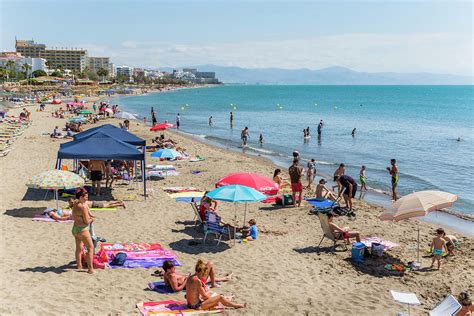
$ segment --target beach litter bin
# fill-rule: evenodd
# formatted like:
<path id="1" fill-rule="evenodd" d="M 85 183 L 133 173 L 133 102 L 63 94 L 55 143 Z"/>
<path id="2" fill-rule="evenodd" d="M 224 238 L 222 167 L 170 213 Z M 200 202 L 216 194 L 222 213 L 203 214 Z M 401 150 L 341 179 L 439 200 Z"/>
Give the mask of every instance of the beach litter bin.
<path id="1" fill-rule="evenodd" d="M 357 263 L 362 263 L 364 260 L 364 254 L 366 246 L 362 243 L 360 242 L 356 242 L 352 244 L 352 261 L 356 262 Z"/>

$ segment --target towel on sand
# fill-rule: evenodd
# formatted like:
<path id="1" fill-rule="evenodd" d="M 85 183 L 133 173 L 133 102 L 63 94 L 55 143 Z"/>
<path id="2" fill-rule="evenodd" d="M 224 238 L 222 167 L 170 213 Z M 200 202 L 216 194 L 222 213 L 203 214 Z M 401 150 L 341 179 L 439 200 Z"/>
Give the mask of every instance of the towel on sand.
<path id="1" fill-rule="evenodd" d="M 141 302 L 136 305 L 142 316 L 161 315 L 190 315 L 205 314 L 222 313 L 224 308 L 219 308 L 214 310 L 208 311 L 204 311 L 192 309 L 188 309 L 186 301 L 165 300 L 167 301 L 149 302 Z"/>
<path id="2" fill-rule="evenodd" d="M 205 192 L 182 192 L 178 193 L 173 193 L 171 194 L 167 193 L 170 198 L 190 197 L 203 197 Z"/>
<path id="3" fill-rule="evenodd" d="M 42 215 L 44 214 L 38 214 L 40 215 L 35 215 L 35 217 L 31 220 L 35 221 L 50 222 L 56 222 L 60 223 L 65 222 L 72 222 L 72 220 L 57 221 L 48 216 Z"/>
<path id="4" fill-rule="evenodd" d="M 399 244 L 379 238 L 379 237 L 374 236 L 372 237 L 365 237 L 360 241 L 365 244 L 366 247 L 370 248 L 373 242 L 374 243 L 378 243 L 384 246 L 384 250 L 389 250 L 395 247 L 397 247 L 400 245 Z"/>

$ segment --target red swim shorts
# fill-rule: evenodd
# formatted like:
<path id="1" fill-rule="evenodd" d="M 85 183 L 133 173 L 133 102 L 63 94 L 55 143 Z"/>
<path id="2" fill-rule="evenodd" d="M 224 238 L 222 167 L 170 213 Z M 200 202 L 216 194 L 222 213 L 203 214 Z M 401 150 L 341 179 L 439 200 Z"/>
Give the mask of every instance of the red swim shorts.
<path id="1" fill-rule="evenodd" d="M 301 183 L 293 183 L 292 182 L 291 187 L 293 193 L 298 192 L 302 192 L 303 190 L 303 184 Z"/>

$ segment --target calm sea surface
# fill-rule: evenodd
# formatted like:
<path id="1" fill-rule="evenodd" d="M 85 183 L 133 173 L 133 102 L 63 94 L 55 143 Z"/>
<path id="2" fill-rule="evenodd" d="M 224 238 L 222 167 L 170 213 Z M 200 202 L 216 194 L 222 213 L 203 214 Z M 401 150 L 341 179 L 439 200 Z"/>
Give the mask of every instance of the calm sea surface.
<path id="1" fill-rule="evenodd" d="M 198 89 L 189 89 L 139 96 L 115 98 L 110 101 L 120 105 L 120 109 L 150 117 L 150 106 L 154 107 L 159 121 L 167 120 L 174 123 L 177 112 L 181 114 L 181 130 L 198 135 L 227 146 L 240 146 L 240 131 L 247 125 L 250 130 L 250 151 L 260 152 L 282 162 L 288 162 L 293 150 L 298 150 L 304 159 L 316 158 L 320 172 L 332 174 L 340 162 L 346 163 L 346 173 L 358 180 L 360 165 L 367 165 L 368 185 L 378 191 L 390 191 L 390 177 L 385 169 L 392 157 L 397 159 L 400 172 L 398 189 L 401 194 L 427 189 L 438 189 L 458 194 L 460 198 L 455 205 L 455 210 L 474 215 L 473 163 L 474 143 L 474 86 L 287 86 L 231 85 L 226 86 Z M 306 143 L 303 138 L 303 129 L 309 126 L 312 136 Z M 321 137 L 317 137 L 317 125 L 321 119 L 325 122 Z M 230 128 L 229 111 L 234 112 L 234 127 Z M 265 141 L 262 147 L 258 142 L 261 132 Z M 208 126 L 208 119 L 212 114 L 213 126 Z M 353 128 L 357 128 L 355 137 L 350 136 Z"/>

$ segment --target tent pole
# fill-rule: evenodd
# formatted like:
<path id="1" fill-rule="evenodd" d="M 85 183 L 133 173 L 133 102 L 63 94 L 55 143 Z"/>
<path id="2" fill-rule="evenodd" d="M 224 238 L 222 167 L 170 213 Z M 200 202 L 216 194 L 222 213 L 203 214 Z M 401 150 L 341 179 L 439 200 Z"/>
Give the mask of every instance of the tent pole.
<path id="1" fill-rule="evenodd" d="M 246 218 L 247 206 L 248 203 L 246 201 L 245 205 L 245 209 L 244 216 L 243 226 L 245 226 L 246 222 Z"/>
<path id="2" fill-rule="evenodd" d="M 55 197 L 57 206 L 56 210 L 59 210 L 59 198 L 58 191 L 56 188 L 55 193 Z"/>

